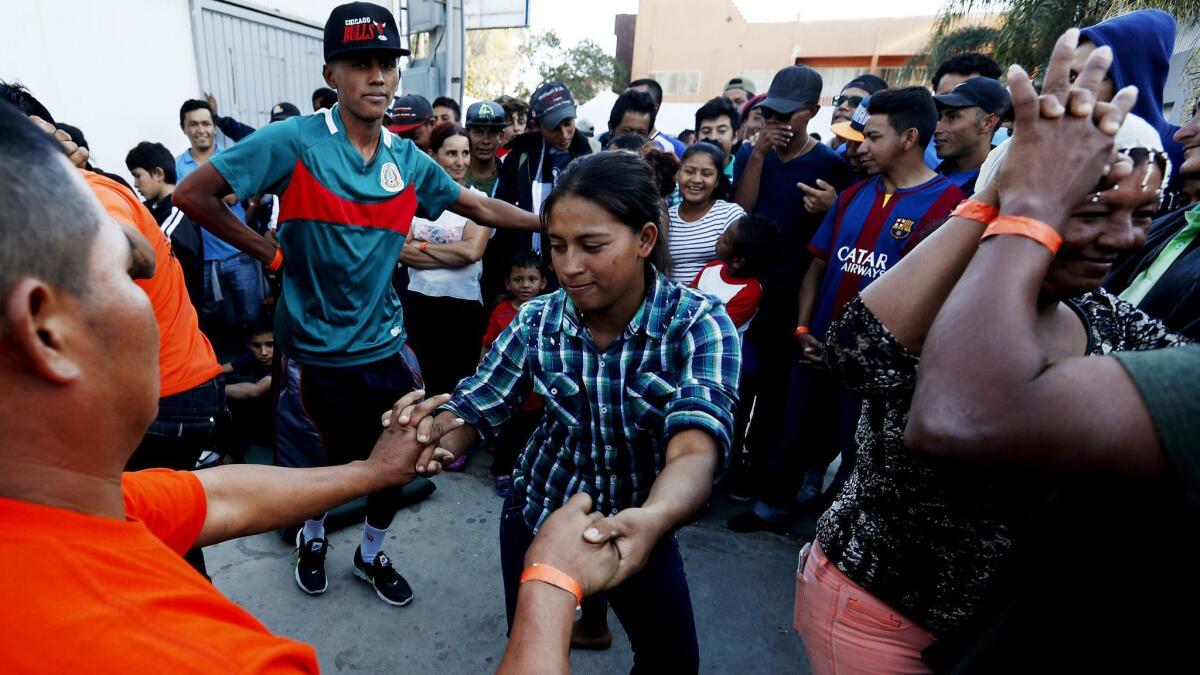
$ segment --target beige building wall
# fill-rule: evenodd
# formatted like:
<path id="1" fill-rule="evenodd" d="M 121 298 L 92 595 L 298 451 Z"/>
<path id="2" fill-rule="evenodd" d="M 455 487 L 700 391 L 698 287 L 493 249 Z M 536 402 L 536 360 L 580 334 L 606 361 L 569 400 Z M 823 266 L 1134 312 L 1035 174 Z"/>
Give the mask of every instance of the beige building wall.
<path id="1" fill-rule="evenodd" d="M 775 71 L 800 62 L 819 69 L 826 81 L 823 99 L 828 99 L 859 72 L 876 72 L 885 76 L 896 73 L 912 54 L 920 52 L 926 44 L 934 22 L 934 17 L 914 17 L 835 21 L 770 23 L 747 23 L 730 0 L 639 0 L 632 68 L 632 79 L 652 76 L 665 86 L 665 102 L 700 103 L 721 94 L 725 81 L 737 75 L 751 78 L 760 93 L 766 90 Z"/>

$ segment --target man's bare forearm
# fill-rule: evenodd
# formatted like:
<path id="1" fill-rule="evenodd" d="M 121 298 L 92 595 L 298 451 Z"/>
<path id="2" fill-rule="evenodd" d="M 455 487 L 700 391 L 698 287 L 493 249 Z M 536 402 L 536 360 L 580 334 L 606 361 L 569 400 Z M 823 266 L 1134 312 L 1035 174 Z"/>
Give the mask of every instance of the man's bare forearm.
<path id="1" fill-rule="evenodd" d="M 575 598 L 569 593 L 542 582 L 532 581 L 520 585 L 512 633 L 497 675 L 513 675 L 531 673 L 562 675 L 569 673 L 569 645 L 576 604 Z"/>
<path id="2" fill-rule="evenodd" d="M 265 263 L 270 263 L 274 257 L 277 246 L 247 226 L 224 204 L 223 197 L 230 193 L 230 187 L 211 164 L 207 164 L 190 173 L 176 188 L 172 195 L 173 203 L 200 225 L 231 245 Z"/>

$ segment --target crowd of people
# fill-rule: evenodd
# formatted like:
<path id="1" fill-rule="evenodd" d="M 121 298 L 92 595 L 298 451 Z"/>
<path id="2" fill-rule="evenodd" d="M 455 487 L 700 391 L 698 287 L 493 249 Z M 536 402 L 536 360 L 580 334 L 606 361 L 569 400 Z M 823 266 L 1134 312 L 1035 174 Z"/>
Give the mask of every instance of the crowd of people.
<path id="1" fill-rule="evenodd" d="M 629 634 L 635 672 L 699 672 L 701 653 L 683 558 L 674 534 L 717 498 L 748 506 L 727 522 L 733 532 L 788 532 L 798 517 L 817 517 L 815 539 L 800 550 L 793 621 L 815 673 L 997 672 L 1178 666 L 1188 627 L 1165 608 L 1199 598 L 1190 536 L 1200 502 L 1196 427 L 1200 260 L 1200 115 L 1181 128 L 1167 123 L 1161 109 L 1176 25 L 1169 13 L 1143 9 L 1061 37 L 1037 78 L 973 52 L 938 63 L 929 89 L 858 74 L 833 99 L 832 139 L 809 134 L 826 82 L 804 64 L 779 69 L 765 93 L 741 76 L 696 110 L 694 128 L 676 138 L 656 128 L 664 90 L 652 78 L 630 82 L 597 136 L 564 83 L 544 81 L 526 101 L 506 95 L 465 106 L 450 98 L 397 95 L 401 38 L 389 10 L 368 2 L 338 6 L 325 24 L 323 86 L 312 94 L 312 115 L 281 101 L 260 130 L 220 113 L 213 95 L 183 102 L 178 122 L 190 148 L 175 158 L 160 141 L 142 141 L 125 158 L 134 186 L 90 163 L 81 131 L 58 122 L 27 88 L 0 82 L 0 345 L 0 426 L 0 528 L 11 631 L 2 642 L 16 671 L 316 671 L 313 648 L 272 634 L 205 579 L 203 545 L 278 528 L 297 546 L 295 566 L 281 571 L 309 596 L 328 592 L 326 512 L 365 494 L 362 537 L 349 562 L 385 604 L 407 606 L 416 593 L 382 546 L 399 508 L 434 492 L 433 476 L 489 457 L 501 515 L 498 572 L 510 633 L 502 672 L 566 672 L 569 648 L 609 648 L 608 607 Z M 253 446 L 274 448 L 276 467 L 245 463 Z M 1166 581 L 1170 593 L 1130 583 L 1134 570 Z"/>

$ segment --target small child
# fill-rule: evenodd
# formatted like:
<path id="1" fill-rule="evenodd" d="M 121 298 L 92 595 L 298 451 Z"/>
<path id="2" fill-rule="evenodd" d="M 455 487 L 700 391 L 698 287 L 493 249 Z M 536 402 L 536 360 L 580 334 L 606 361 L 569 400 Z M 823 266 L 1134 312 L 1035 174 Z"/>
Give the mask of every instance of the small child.
<path id="1" fill-rule="evenodd" d="M 752 493 L 748 459 L 743 448 L 746 430 L 758 391 L 758 363 L 750 341 L 745 339 L 745 334 L 758 309 L 762 291 L 758 276 L 766 269 L 779 246 L 779 232 L 774 222 L 763 216 L 750 214 L 742 216 L 728 227 L 717 241 L 715 252 L 717 259 L 702 268 L 690 285 L 695 288 L 722 301 L 741 338 L 742 346 L 742 370 L 729 471 L 721 481 L 721 487 L 730 501 L 747 504 Z"/>
<path id="2" fill-rule="evenodd" d="M 518 256 L 512 263 L 505 281 L 506 289 L 512 298 L 498 304 L 493 311 L 482 339 L 481 361 L 486 356 L 497 337 L 516 317 L 521 305 L 540 294 L 546 287 L 547 280 L 543 273 L 539 256 L 531 252 Z M 507 497 L 512 487 L 512 472 L 516 457 L 541 420 L 543 405 L 541 398 L 535 394 L 530 394 L 515 414 L 506 429 L 496 441 L 493 448 L 494 460 L 491 468 L 497 494 L 502 497 Z"/>
<path id="3" fill-rule="evenodd" d="M 743 216 L 731 224 L 718 239 L 715 249 L 716 259 L 700 270 L 689 286 L 720 299 L 742 338 L 757 312 L 762 290 L 758 277 L 766 267 L 778 246 L 779 232 L 773 221 L 763 216 L 750 214 Z"/>
<path id="4" fill-rule="evenodd" d="M 232 418 L 220 444 L 235 461 L 244 461 L 246 451 L 251 443 L 267 447 L 272 447 L 272 408 L 271 391 L 274 348 L 273 328 L 268 317 L 261 317 L 250 327 L 247 352 L 222 365 L 222 372 L 226 378 L 225 393 Z"/>

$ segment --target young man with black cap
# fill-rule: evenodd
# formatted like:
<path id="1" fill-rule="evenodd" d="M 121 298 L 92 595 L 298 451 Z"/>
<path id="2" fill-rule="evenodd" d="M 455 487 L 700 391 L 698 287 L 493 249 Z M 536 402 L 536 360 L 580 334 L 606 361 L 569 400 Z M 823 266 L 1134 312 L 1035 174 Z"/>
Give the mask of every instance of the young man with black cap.
<path id="1" fill-rule="evenodd" d="M 857 77 L 846 84 L 839 95 L 833 98 L 832 102 L 835 108 L 832 115 L 831 125 L 849 121 L 862 100 L 877 92 L 887 88 L 887 82 L 880 77 L 870 74 L 864 74 Z M 843 140 L 835 134 L 830 140 L 830 147 L 838 148 L 843 144 Z"/>
<path id="2" fill-rule="evenodd" d="M 992 139 L 1001 121 L 1000 114 L 1011 104 L 1007 89 L 997 81 L 983 77 L 974 77 L 965 80 L 948 93 L 935 96 L 939 117 L 934 136 L 934 142 L 938 158 L 942 161 L 936 170 L 954 182 L 968 197 L 974 193 L 976 180 L 984 161 L 993 147 Z"/>
<path id="3" fill-rule="evenodd" d="M 576 133 L 576 104 L 568 87 L 560 82 L 548 81 L 537 86 L 530 99 L 532 130 L 514 138 L 507 146 L 509 152 L 502 163 L 495 198 L 537 215 L 557 180 L 572 159 L 592 153 L 591 147 L 584 135 Z M 506 293 L 505 283 L 511 263 L 518 255 L 541 251 L 540 235 L 536 232 L 499 231 L 492 237 L 484 258 L 484 270 L 481 282 L 485 305 L 490 308 Z"/>
<path id="4" fill-rule="evenodd" d="M 822 81 L 819 73 L 806 66 L 790 66 L 777 73 L 765 98 L 754 105 L 768 118 L 755 143 L 744 143 L 737 153 L 734 166 L 736 200 L 746 211 L 767 217 L 776 223 L 781 233 L 780 254 L 760 278 L 764 288 L 759 313 L 747 334 L 760 360 L 761 379 L 758 402 L 749 434 L 752 461 L 765 468 L 765 454 L 776 445 L 784 425 L 783 414 L 787 393 L 788 372 L 799 356 L 793 335 L 800 284 L 810 259 L 807 249 L 810 239 L 822 221 L 822 214 L 805 210 L 800 184 L 815 186 L 820 179 L 839 192 L 851 183 L 850 167 L 834 150 L 810 137 L 806 125 L 818 113 Z"/>
<path id="5" fill-rule="evenodd" d="M 470 147 L 470 162 L 464 178 L 464 184 L 490 196 L 494 196 L 499 178 L 500 163 L 496 154 L 504 130 L 509 124 L 500 105 L 491 101 L 480 101 L 469 106 L 466 115 L 466 126 Z"/>
<path id="6" fill-rule="evenodd" d="M 391 106 L 386 113 L 385 122 L 386 128 L 404 139 L 409 140 L 424 152 L 428 152 L 432 130 L 437 122 L 432 107 L 426 98 L 418 94 L 409 94 L 394 98 Z"/>
<path id="7" fill-rule="evenodd" d="M 462 189 L 426 153 L 383 128 L 383 119 L 399 82 L 398 58 L 405 54 L 394 17 L 385 7 L 357 1 L 334 8 L 324 29 L 325 80 L 340 96 L 333 109 L 267 126 L 196 171 L 176 189 L 176 203 L 195 220 L 282 273 L 283 292 L 276 312 L 275 337 L 278 347 L 301 364 L 302 400 L 322 437 L 330 465 L 364 458 L 380 435 L 379 413 L 421 384 L 406 351 L 402 310 L 390 278 L 416 210 L 433 219 L 448 208 L 483 225 L 537 229 L 537 218 L 507 204 Z M 355 574 L 372 584 L 380 598 L 392 605 L 408 605 L 413 593 L 380 547 L 404 493 L 391 487 L 368 495 L 364 536 L 352 559 Z M 239 196 L 268 192 L 280 194 L 278 245 L 256 234 L 224 209 L 220 199 L 232 191 Z M 328 587 L 323 565 L 327 547 L 322 514 L 314 514 L 297 536 L 300 554 L 294 578 L 305 593 L 320 594 Z M 433 460 L 424 473 L 438 473 L 441 465 Z"/>

